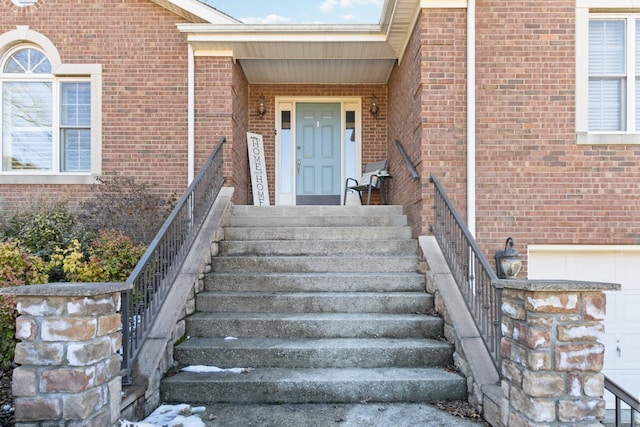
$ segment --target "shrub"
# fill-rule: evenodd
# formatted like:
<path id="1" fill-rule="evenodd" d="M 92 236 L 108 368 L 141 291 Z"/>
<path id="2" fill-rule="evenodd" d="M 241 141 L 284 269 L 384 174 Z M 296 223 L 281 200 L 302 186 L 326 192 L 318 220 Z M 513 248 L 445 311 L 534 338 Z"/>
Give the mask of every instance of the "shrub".
<path id="1" fill-rule="evenodd" d="M 108 178 L 102 177 L 97 180 L 102 185 L 94 186 L 97 192 L 91 200 L 85 203 L 83 207 L 86 217 L 83 221 L 94 229 L 109 229 L 118 231 L 127 235 L 135 242 L 141 242 L 150 243 L 168 215 L 175 201 L 175 196 L 166 201 L 160 196 L 154 193 L 149 185 L 142 183 L 137 183 L 133 178 L 117 175 Z"/>
<path id="2" fill-rule="evenodd" d="M 74 215 L 67 206 L 66 201 L 62 200 L 49 201 L 43 196 L 35 196 L 26 207 L 14 215 L 8 222 L 3 233 L 6 237 L 18 240 L 33 253 L 48 261 L 58 247 L 66 247 L 77 234 L 81 234 Z"/>
<path id="3" fill-rule="evenodd" d="M 0 243 L 0 287 L 18 286 L 31 284 L 48 283 L 48 277 L 46 273 L 47 266 L 40 257 L 34 255 L 17 241 L 13 240 L 8 240 Z M 13 359 L 16 341 L 15 336 L 15 321 L 17 313 L 15 307 L 15 298 L 8 296 L 0 296 L 0 367 L 5 368 L 10 368 Z"/>
<path id="4" fill-rule="evenodd" d="M 144 244 L 135 245 L 130 238 L 114 230 L 104 230 L 99 232 L 98 236 L 90 245 L 85 255 L 82 250 L 80 242 L 74 239 L 66 249 L 59 249 L 52 257 L 52 263 L 57 266 L 61 266 L 67 280 L 74 282 L 118 282 L 125 281 L 147 248 Z"/>

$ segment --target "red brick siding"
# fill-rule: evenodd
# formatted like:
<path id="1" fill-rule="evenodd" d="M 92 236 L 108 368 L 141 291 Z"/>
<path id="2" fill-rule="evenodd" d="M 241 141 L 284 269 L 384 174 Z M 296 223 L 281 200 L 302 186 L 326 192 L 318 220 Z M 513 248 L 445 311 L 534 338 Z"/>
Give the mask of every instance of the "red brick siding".
<path id="1" fill-rule="evenodd" d="M 183 191 L 187 183 L 187 44 L 176 28 L 176 23 L 185 21 L 152 2 L 145 0 L 82 2 L 62 0 L 48 0 L 29 8 L 16 8 L 10 0 L 4 0 L 0 5 L 1 12 L 0 33 L 15 30 L 17 25 L 28 25 L 30 29 L 46 36 L 54 43 L 64 63 L 97 63 L 103 66 L 102 140 L 103 158 L 102 168 L 105 175 L 116 173 L 135 177 L 144 182 L 157 183 L 159 192 L 166 194 Z M 0 198 L 5 209 L 9 209 L 13 203 L 23 200 L 34 192 L 43 192 L 53 197 L 68 193 L 72 199 L 81 200 L 92 186 L 32 185 L 1 185 Z"/>
<path id="2" fill-rule="evenodd" d="M 389 101 L 388 137 L 389 169 L 393 174 L 393 179 L 389 182 L 390 190 L 390 203 L 404 205 L 404 211 L 413 227 L 414 235 L 420 235 L 423 212 L 425 211 L 423 186 L 428 186 L 428 169 L 421 153 L 422 149 L 421 113 L 422 109 L 421 96 L 421 60 L 420 25 L 416 25 L 402 60 L 394 69 L 390 78 L 388 91 Z M 421 179 L 417 180 L 412 178 L 399 152 L 395 146 L 395 140 L 399 140 L 407 152 L 409 158 L 421 175 Z"/>
<path id="3" fill-rule="evenodd" d="M 456 9 L 427 9 L 422 12 L 401 62 L 394 70 L 389 83 L 391 114 L 389 121 L 389 143 L 400 140 L 420 174 L 420 181 L 412 180 L 394 144 L 389 147 L 394 173 L 392 196 L 393 203 L 403 204 L 416 234 L 429 234 L 429 227 L 433 220 L 433 187 L 429 180 L 430 174 L 434 173 L 445 187 L 460 213 L 465 216 L 466 193 L 466 10 Z"/>
<path id="4" fill-rule="evenodd" d="M 640 191 L 637 184 L 640 150 L 639 146 L 578 146 L 575 141 L 575 1 L 527 2 L 497 1 L 479 1 L 477 14 L 478 100 L 478 238 L 489 252 L 499 249 L 508 235 L 514 236 L 518 251 L 526 254 L 526 244 L 639 244 L 640 238 L 637 216 L 640 210 Z"/>
<path id="5" fill-rule="evenodd" d="M 235 64 L 233 70 L 233 95 L 234 99 L 233 110 L 233 152 L 231 156 L 224 156 L 233 162 L 233 167 L 231 174 L 227 174 L 227 182 L 234 187 L 234 197 L 233 201 L 238 204 L 248 204 L 250 195 L 249 186 L 249 167 L 246 140 L 246 136 L 251 109 L 249 98 L 249 86 L 246 78 L 240 66 Z"/>
<path id="6" fill-rule="evenodd" d="M 265 160 L 267 167 L 267 175 L 270 193 L 271 203 L 274 204 L 275 174 L 275 97 L 314 96 L 339 97 L 362 97 L 362 160 L 363 166 L 367 163 L 387 158 L 387 116 L 388 112 L 387 97 L 387 87 L 382 85 L 251 85 L 249 89 L 249 131 L 263 135 L 263 141 L 265 149 Z M 256 111 L 259 95 L 265 95 L 267 110 L 264 117 L 260 117 Z M 380 108 L 376 119 L 369 112 L 369 103 L 372 95 L 377 97 Z M 372 203 L 380 201 L 376 198 Z M 253 203 L 251 197 L 249 203 Z M 252 185 L 247 181 L 248 186 Z"/>

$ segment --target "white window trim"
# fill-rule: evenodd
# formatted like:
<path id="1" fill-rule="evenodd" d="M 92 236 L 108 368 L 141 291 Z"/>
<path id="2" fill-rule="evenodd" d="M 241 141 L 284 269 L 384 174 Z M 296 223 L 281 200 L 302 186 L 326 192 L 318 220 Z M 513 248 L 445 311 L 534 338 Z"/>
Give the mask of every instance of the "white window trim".
<path id="1" fill-rule="evenodd" d="M 590 13 L 590 8 L 604 9 L 635 8 L 640 8 L 640 0 L 577 0 L 576 15 L 576 90 L 575 94 L 576 110 L 576 143 L 580 145 L 640 145 L 640 128 L 633 132 L 622 131 L 618 132 L 597 132 L 589 131 L 588 124 L 588 109 L 589 101 L 588 97 L 589 81 L 588 61 L 589 51 L 589 21 L 591 17 L 613 18 L 630 16 L 634 13 L 602 13 L 594 14 Z M 638 9 L 639 17 L 640 19 L 640 9 Z M 628 78 L 633 78 L 633 74 Z"/>
<path id="2" fill-rule="evenodd" d="M 56 80 L 56 84 L 64 80 L 83 81 L 89 81 L 91 85 L 91 171 L 86 173 L 52 172 L 40 172 L 36 171 L 22 172 L 0 172 L 0 184 L 95 184 L 97 179 L 102 173 L 102 64 L 63 64 L 55 45 L 45 36 L 28 28 L 28 26 L 18 26 L 17 29 L 0 35 L 0 57 L 5 55 L 7 51 L 20 44 L 33 44 L 40 48 L 45 54 L 51 63 L 53 76 Z"/>

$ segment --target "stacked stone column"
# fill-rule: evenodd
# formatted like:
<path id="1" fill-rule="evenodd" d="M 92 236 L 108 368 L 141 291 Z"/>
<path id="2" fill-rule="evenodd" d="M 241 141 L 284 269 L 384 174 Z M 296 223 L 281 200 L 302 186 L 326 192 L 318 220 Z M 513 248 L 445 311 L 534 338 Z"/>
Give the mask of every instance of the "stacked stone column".
<path id="1" fill-rule="evenodd" d="M 19 317 L 16 322 L 16 336 L 21 341 L 16 345 L 15 362 L 20 365 L 13 372 L 13 393 L 15 397 L 15 418 L 17 427 L 54 426 L 85 426 L 98 427 L 115 425 L 120 415 L 121 381 L 119 374 L 121 364 L 118 352 L 122 345 L 120 307 L 120 292 L 126 288 L 124 284 L 97 284 L 63 283 L 3 289 L 3 293 L 16 294 Z"/>
<path id="2" fill-rule="evenodd" d="M 605 413 L 603 365 L 604 357 L 604 345 L 599 341 L 603 338 L 606 297 L 603 291 L 619 289 L 619 285 L 573 282 L 505 281 L 502 309 L 502 325 L 504 337 L 501 344 L 503 378 L 502 383 L 505 401 L 502 407 L 503 424 L 510 426 L 600 426 Z"/>

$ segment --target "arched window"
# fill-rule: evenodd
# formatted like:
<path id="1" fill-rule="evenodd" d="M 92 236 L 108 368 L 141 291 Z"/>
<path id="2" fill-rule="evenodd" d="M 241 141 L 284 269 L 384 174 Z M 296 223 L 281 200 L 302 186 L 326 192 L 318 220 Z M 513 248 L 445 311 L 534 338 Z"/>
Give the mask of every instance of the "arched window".
<path id="1" fill-rule="evenodd" d="M 2 139 L 0 143 L 2 155 L 2 164 L 0 173 L 41 173 L 55 174 L 91 172 L 92 143 L 91 120 L 91 81 L 87 78 L 59 78 L 52 74 L 52 66 L 45 53 L 35 46 L 29 45 L 21 45 L 8 51 L 0 64 L 0 84 L 2 97 L 1 114 Z"/>

